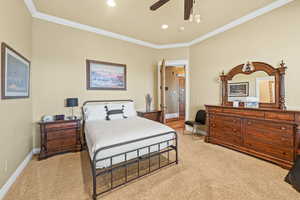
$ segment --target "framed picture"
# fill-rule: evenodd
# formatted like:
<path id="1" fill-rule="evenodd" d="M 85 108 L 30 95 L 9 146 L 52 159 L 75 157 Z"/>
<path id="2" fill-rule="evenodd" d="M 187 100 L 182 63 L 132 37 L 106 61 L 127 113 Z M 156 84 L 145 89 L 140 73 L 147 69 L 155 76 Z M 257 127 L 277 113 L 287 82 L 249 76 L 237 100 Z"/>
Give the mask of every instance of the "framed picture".
<path id="1" fill-rule="evenodd" d="M 90 90 L 125 90 L 127 89 L 126 82 L 126 65 L 124 64 L 120 64 L 105 62 L 91 60 L 87 60 L 87 89 Z"/>
<path id="2" fill-rule="evenodd" d="M 249 82 L 239 82 L 235 83 L 229 83 L 228 86 L 228 91 L 229 97 L 245 97 L 249 96 Z"/>
<path id="3" fill-rule="evenodd" d="M 1 87 L 2 85 L 1 92 L 1 99 L 5 99 L 29 98 L 30 91 L 30 61 L 23 56 L 19 53 L 4 43 L 2 43 L 1 46 Z"/>

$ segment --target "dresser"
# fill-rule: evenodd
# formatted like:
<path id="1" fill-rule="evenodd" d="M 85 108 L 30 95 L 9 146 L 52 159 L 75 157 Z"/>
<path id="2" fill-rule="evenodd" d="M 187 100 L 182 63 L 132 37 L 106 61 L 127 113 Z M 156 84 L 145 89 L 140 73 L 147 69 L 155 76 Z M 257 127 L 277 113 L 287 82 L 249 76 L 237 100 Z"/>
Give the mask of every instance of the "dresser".
<path id="1" fill-rule="evenodd" d="M 162 112 L 163 111 L 137 111 L 138 116 L 146 118 L 154 121 L 161 122 Z"/>
<path id="2" fill-rule="evenodd" d="M 243 107 L 236 108 L 229 106 L 222 106 L 206 105 L 207 115 L 208 134 L 205 139 L 206 142 L 220 145 L 267 160 L 277 164 L 284 168 L 291 168 L 295 160 L 299 146 L 300 124 L 300 112 L 274 109 L 267 109 L 241 108 Z"/>
<path id="3" fill-rule="evenodd" d="M 69 152 L 80 151 L 82 147 L 80 136 L 81 125 L 80 120 L 59 120 L 61 121 L 45 122 L 39 122 L 40 130 L 41 146 L 41 150 L 39 155 L 39 159 L 43 159 L 57 154 Z"/>

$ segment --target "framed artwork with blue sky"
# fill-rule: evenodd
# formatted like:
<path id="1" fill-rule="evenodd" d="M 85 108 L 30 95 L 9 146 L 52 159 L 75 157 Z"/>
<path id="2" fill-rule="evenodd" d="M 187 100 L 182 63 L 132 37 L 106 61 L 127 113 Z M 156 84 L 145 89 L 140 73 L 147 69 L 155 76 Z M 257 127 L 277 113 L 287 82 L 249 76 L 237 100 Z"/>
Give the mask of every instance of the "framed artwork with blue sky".
<path id="1" fill-rule="evenodd" d="M 1 45 L 1 99 L 12 99 L 25 98 L 29 98 L 30 94 L 30 61 L 23 56 L 15 50 L 3 42 Z"/>

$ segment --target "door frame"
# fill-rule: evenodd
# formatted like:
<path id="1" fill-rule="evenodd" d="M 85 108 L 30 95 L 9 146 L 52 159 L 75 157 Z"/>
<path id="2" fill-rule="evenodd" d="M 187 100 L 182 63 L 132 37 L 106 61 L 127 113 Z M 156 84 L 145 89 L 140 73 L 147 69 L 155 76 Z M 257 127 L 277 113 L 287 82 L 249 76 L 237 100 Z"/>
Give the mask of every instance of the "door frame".
<path id="1" fill-rule="evenodd" d="M 188 120 L 189 118 L 190 99 L 190 83 L 189 64 L 189 60 L 166 60 L 165 62 L 165 66 L 175 66 L 173 67 L 180 66 L 185 66 L 185 95 L 186 99 L 185 106 L 185 120 Z M 157 66 L 158 72 L 158 86 L 160 86 L 160 69 L 162 62 L 163 61 L 159 61 Z M 160 105 L 160 89 L 159 87 L 157 88 L 158 94 L 158 105 Z"/>

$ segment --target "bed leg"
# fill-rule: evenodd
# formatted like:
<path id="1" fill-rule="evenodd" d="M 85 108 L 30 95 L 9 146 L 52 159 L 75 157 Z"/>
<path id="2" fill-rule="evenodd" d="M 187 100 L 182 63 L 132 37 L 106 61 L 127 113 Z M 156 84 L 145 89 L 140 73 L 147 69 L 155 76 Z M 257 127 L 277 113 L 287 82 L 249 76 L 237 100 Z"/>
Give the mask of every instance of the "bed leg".
<path id="1" fill-rule="evenodd" d="M 92 194 L 93 200 L 95 200 L 97 199 L 96 182 L 96 167 L 94 163 L 92 163 L 92 169 L 93 183 L 93 196 Z"/>
<path id="2" fill-rule="evenodd" d="M 177 132 L 175 132 L 176 142 L 176 150 L 175 148 L 176 152 L 176 164 L 178 164 L 178 137 Z"/>

